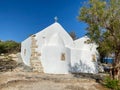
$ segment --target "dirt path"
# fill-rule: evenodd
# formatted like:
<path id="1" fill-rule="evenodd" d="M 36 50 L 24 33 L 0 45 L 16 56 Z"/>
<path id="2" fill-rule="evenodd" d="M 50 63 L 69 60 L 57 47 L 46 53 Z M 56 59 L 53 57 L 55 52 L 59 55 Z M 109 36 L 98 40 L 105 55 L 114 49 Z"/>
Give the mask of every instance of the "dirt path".
<path id="1" fill-rule="evenodd" d="M 70 74 L 68 75 L 56 75 L 44 74 L 29 72 L 4 72 L 6 73 L 1 73 L 0 76 L 0 90 L 109 90 L 107 89 L 106 89 L 97 83 L 93 80 L 91 79 L 81 78 L 77 78 Z"/>

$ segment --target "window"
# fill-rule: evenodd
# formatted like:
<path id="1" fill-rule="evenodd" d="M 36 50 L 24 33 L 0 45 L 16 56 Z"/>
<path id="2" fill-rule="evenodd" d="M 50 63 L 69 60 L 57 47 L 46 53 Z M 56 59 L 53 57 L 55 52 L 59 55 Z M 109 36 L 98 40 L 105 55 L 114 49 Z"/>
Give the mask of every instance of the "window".
<path id="1" fill-rule="evenodd" d="M 96 62 L 96 57 L 94 53 L 92 56 L 92 61 L 95 62 Z"/>
<path id="2" fill-rule="evenodd" d="M 62 53 L 61 56 L 61 60 L 64 61 L 65 61 L 65 53 Z"/>
<path id="3" fill-rule="evenodd" d="M 26 49 L 24 49 L 24 57 L 26 54 Z"/>

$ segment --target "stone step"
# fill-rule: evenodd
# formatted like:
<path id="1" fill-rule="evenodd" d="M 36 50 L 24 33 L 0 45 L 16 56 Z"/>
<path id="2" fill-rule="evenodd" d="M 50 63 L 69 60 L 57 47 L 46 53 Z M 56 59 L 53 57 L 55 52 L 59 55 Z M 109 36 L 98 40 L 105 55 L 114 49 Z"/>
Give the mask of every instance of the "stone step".
<path id="1" fill-rule="evenodd" d="M 33 72 L 45 73 L 41 70 L 35 69 L 35 71 L 33 68 Z"/>
<path id="2" fill-rule="evenodd" d="M 31 46 L 31 51 L 35 51 L 36 49 L 37 48 L 32 48 Z"/>
<path id="3" fill-rule="evenodd" d="M 31 57 L 36 57 L 36 54 L 32 54 Z"/>
<path id="4" fill-rule="evenodd" d="M 39 54 L 37 53 L 33 53 L 32 52 L 31 57 L 39 57 L 37 55 Z"/>
<path id="5" fill-rule="evenodd" d="M 35 66 L 37 66 L 42 67 L 42 66 L 41 62 L 35 61 L 37 62 L 32 61 L 35 62 L 30 65 Z"/>
<path id="6" fill-rule="evenodd" d="M 33 69 L 37 69 L 36 68 L 42 71 L 43 69 L 43 68 L 38 66 L 38 67 L 33 66 Z"/>
<path id="7" fill-rule="evenodd" d="M 32 66 L 35 70 L 37 68 L 42 71 L 44 69 L 42 67 L 36 66 Z"/>
<path id="8" fill-rule="evenodd" d="M 33 61 L 38 60 L 38 57 L 31 57 L 30 59 Z"/>
<path id="9" fill-rule="evenodd" d="M 40 66 L 41 66 L 41 63 L 40 62 L 36 62 L 31 65 Z"/>
<path id="10" fill-rule="evenodd" d="M 41 53 L 40 53 L 35 52 L 30 55 L 32 56 L 37 56 L 35 57 L 41 56 Z"/>
<path id="11" fill-rule="evenodd" d="M 39 68 L 39 70 L 43 70 L 43 68 L 38 66 L 31 66 L 34 68 Z"/>
<path id="12" fill-rule="evenodd" d="M 31 40 L 36 41 L 37 41 L 36 38 L 31 38 Z"/>
<path id="13" fill-rule="evenodd" d="M 37 43 L 37 40 L 31 40 L 33 41 L 30 43 L 35 44 Z"/>
<path id="14" fill-rule="evenodd" d="M 36 68 L 42 71 L 44 69 L 42 67 L 36 66 L 32 66 L 35 70 Z"/>
<path id="15" fill-rule="evenodd" d="M 36 48 L 31 48 L 32 53 L 33 52 L 36 51 Z"/>
<path id="16" fill-rule="evenodd" d="M 32 39 L 32 44 L 36 44 L 37 41 L 33 41 Z"/>
<path id="17" fill-rule="evenodd" d="M 37 42 L 37 40 L 36 39 L 32 39 L 31 38 L 32 42 Z"/>
<path id="18" fill-rule="evenodd" d="M 32 66 L 35 70 L 36 68 L 42 71 L 44 69 L 42 67 L 36 66 Z"/>
<path id="19" fill-rule="evenodd" d="M 43 68 L 40 62 L 36 61 L 36 62 L 31 61 L 31 65 L 33 69 L 34 72 L 39 72 L 44 73 L 43 70 Z"/>
<path id="20" fill-rule="evenodd" d="M 37 41 L 32 41 L 31 44 L 37 44 Z"/>
<path id="21" fill-rule="evenodd" d="M 39 63 L 41 62 L 37 60 L 33 60 L 30 62 Z"/>
<path id="22" fill-rule="evenodd" d="M 32 53 L 31 58 L 38 58 L 38 56 L 36 56 L 36 52 L 35 54 L 33 54 Z"/>
<path id="23" fill-rule="evenodd" d="M 39 46 L 33 43 L 32 45 L 31 43 L 31 48 L 35 46 Z"/>
<path id="24" fill-rule="evenodd" d="M 32 41 L 31 44 L 37 44 L 37 41 Z"/>
<path id="25" fill-rule="evenodd" d="M 31 63 L 41 63 L 36 60 L 32 60 Z"/>
<path id="26" fill-rule="evenodd" d="M 31 45 L 31 48 L 38 48 L 38 46 L 36 45 Z"/>
<path id="27" fill-rule="evenodd" d="M 32 49 L 31 50 L 32 53 L 37 53 L 36 48 Z"/>

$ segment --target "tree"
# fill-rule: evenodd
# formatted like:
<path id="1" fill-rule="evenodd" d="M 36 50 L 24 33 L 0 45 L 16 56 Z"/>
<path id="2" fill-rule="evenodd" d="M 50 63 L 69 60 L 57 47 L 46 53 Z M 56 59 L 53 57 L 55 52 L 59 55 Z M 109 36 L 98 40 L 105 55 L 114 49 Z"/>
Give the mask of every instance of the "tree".
<path id="1" fill-rule="evenodd" d="M 0 54 L 3 53 L 15 53 L 20 51 L 20 43 L 15 42 L 15 41 L 10 40 L 8 41 L 0 41 Z"/>
<path id="2" fill-rule="evenodd" d="M 112 71 L 112 75 L 113 79 L 117 78 L 119 73 L 120 63 L 120 0 L 90 0 L 80 9 L 80 13 L 78 17 L 79 20 L 84 22 L 88 24 L 88 27 L 85 29 L 87 30 L 87 34 L 91 39 L 91 40 L 96 42 L 99 45 L 99 49 L 98 47 L 99 52 L 105 54 L 103 55 L 114 54 L 114 61 L 112 67 L 113 65 Z"/>
<path id="3" fill-rule="evenodd" d="M 20 51 L 20 44 L 14 41 L 10 40 L 3 42 L 5 43 L 4 47 L 5 46 L 6 53 L 11 53 Z"/>
<path id="4" fill-rule="evenodd" d="M 74 40 L 78 39 L 77 38 L 77 36 L 75 32 L 74 31 L 70 31 L 72 32 L 69 32 L 69 34 L 72 38 Z"/>

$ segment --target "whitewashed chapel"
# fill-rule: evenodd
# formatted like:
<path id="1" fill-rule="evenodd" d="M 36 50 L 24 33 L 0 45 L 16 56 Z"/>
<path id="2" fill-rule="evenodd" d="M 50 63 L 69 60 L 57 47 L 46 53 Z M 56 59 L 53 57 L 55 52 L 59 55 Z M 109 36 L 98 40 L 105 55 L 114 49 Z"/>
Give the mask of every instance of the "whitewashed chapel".
<path id="1" fill-rule="evenodd" d="M 97 49 L 96 51 L 97 45 L 94 43 L 88 43 L 86 42 L 90 39 L 86 36 L 85 36 L 81 38 L 74 41 L 71 37 L 58 22 L 56 22 L 41 31 L 29 37 L 21 43 L 21 54 L 23 61 L 26 65 L 31 66 L 33 69 L 33 71 L 36 71 L 44 73 L 59 74 L 67 74 L 73 72 L 93 73 L 97 73 L 98 71 L 98 67 L 97 62 L 98 54 Z"/>

